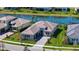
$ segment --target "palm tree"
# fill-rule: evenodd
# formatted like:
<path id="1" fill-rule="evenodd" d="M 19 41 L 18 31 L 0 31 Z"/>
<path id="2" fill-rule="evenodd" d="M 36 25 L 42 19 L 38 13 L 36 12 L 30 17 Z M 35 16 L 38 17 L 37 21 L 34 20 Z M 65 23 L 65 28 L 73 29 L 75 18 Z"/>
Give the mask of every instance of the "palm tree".
<path id="1" fill-rule="evenodd" d="M 33 14 L 32 18 L 32 22 L 35 22 L 33 21 L 35 17 L 35 16 Z"/>
<path id="2" fill-rule="evenodd" d="M 20 37 L 20 29 L 17 28 L 18 38 L 21 43 L 22 41 L 22 39 Z"/>

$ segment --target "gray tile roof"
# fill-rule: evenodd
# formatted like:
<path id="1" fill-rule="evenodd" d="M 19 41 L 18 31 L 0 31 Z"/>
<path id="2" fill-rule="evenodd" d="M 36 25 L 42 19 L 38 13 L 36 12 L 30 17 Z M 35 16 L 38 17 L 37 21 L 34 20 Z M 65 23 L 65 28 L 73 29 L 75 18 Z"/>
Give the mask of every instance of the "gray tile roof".
<path id="1" fill-rule="evenodd" d="M 19 18 L 11 22 L 11 24 L 14 24 L 13 27 L 17 27 L 30 23 L 28 22 L 32 22 L 30 20 L 22 19 L 23 18 Z"/>
<path id="2" fill-rule="evenodd" d="M 49 22 L 47 21 L 41 21 L 37 22 L 30 27 L 21 33 L 24 34 L 33 35 L 37 33 L 40 29 L 41 28 L 47 27 L 48 29 L 44 31 L 47 31 L 52 32 L 54 29 L 58 24 Z"/>
<path id="3" fill-rule="evenodd" d="M 3 16 L 5 17 L 1 17 L 0 20 L 5 21 L 11 21 L 17 17 L 11 16 Z"/>
<path id="4" fill-rule="evenodd" d="M 73 35 L 73 36 L 79 33 L 79 24 L 70 24 L 72 25 L 68 25 L 67 32 L 67 36 L 69 36 Z"/>
<path id="5" fill-rule="evenodd" d="M 8 25 L 7 24 L 3 23 L 0 23 L 0 29 L 4 28 Z"/>

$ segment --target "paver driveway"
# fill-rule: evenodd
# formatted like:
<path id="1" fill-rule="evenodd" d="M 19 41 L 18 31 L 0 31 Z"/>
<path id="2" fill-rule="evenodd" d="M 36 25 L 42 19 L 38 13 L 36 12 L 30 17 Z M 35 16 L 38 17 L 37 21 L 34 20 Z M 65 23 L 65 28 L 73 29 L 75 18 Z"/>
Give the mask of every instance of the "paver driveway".
<path id="1" fill-rule="evenodd" d="M 37 42 L 33 47 L 28 47 L 29 50 L 34 51 L 43 51 L 43 47 L 46 43 L 48 40 L 49 39 L 51 38 L 49 37 L 43 37 L 38 41 Z"/>

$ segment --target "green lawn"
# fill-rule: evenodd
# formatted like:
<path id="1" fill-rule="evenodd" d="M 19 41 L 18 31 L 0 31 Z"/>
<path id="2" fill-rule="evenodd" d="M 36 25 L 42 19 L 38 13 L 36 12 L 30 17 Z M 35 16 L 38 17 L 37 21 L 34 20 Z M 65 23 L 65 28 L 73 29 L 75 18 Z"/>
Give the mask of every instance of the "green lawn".
<path id="1" fill-rule="evenodd" d="M 35 40 L 31 40 L 27 39 L 24 40 L 20 39 L 20 34 L 18 33 L 16 33 L 11 36 L 4 39 L 5 40 L 7 40 L 15 42 L 20 42 L 32 44 L 35 44 L 37 42 Z"/>

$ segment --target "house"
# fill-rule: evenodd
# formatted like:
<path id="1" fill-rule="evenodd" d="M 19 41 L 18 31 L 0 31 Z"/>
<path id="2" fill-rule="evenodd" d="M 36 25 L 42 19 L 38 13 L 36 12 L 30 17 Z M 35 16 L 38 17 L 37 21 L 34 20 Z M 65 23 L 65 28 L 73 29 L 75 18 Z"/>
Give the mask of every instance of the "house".
<path id="1" fill-rule="evenodd" d="M 8 28 L 7 24 L 3 23 L 0 23 L 0 35 L 4 33 L 8 30 Z"/>
<path id="2" fill-rule="evenodd" d="M 77 43 L 79 43 L 79 24 L 72 24 L 68 25 L 67 31 L 68 41 L 70 43 L 74 43 L 72 44 Z"/>
<path id="3" fill-rule="evenodd" d="M 5 16 L 0 18 L 0 22 L 4 23 L 8 23 L 7 24 L 16 19 L 16 17 L 12 16 Z"/>
<path id="4" fill-rule="evenodd" d="M 37 22 L 27 29 L 22 32 L 21 34 L 21 38 L 24 39 L 39 39 L 43 36 L 52 36 L 50 35 L 54 33 L 56 29 L 58 24 L 49 22 L 47 21 L 40 21 L 38 22 Z"/>
<path id="5" fill-rule="evenodd" d="M 20 18 L 17 18 L 17 19 L 11 22 L 12 30 L 20 30 L 29 26 L 30 24 L 31 26 L 31 21 L 29 20 L 24 19 Z"/>

